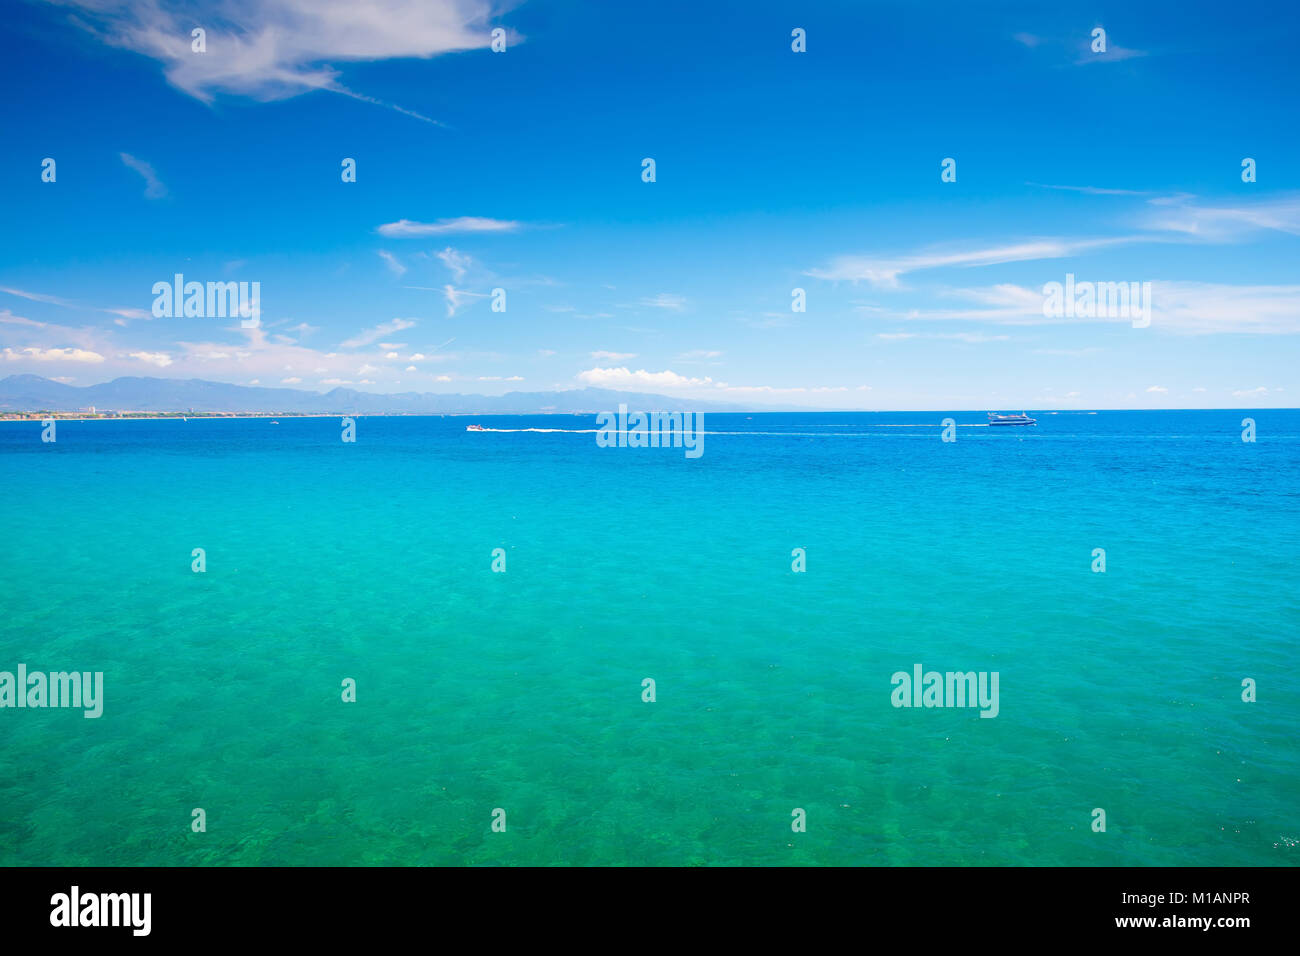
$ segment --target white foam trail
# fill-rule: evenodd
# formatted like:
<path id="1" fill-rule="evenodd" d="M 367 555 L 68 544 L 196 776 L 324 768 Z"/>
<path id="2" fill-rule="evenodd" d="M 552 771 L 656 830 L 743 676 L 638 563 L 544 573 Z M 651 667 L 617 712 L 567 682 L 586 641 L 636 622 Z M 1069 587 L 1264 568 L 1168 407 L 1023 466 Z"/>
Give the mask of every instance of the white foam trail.
<path id="1" fill-rule="evenodd" d="M 520 429 L 498 428 L 486 428 L 474 429 L 472 431 L 507 433 L 538 432 L 543 433 L 564 433 L 583 434 L 596 433 L 600 429 L 586 429 L 582 430 L 568 429 L 526 428 Z"/>
<path id="2" fill-rule="evenodd" d="M 870 437 L 872 432 L 849 432 L 845 433 L 825 432 L 810 433 L 750 431 L 703 431 L 699 434 L 711 435 L 738 436 L 813 437 Z M 522 433 L 531 432 L 540 433 L 595 434 L 604 430 L 600 429 L 512 428 L 485 428 L 471 431 L 503 433 Z M 874 428 L 941 428 L 940 424 L 891 424 L 864 426 Z M 960 423 L 956 427 L 991 427 L 986 423 Z M 638 430 L 611 430 L 608 434 L 624 434 L 639 433 Z"/>

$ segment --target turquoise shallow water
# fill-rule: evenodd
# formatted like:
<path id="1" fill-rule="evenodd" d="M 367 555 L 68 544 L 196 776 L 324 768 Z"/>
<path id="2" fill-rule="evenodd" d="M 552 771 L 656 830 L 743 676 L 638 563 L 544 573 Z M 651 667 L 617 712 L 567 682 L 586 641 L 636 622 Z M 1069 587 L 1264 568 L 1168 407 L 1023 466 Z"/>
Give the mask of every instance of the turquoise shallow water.
<path id="1" fill-rule="evenodd" d="M 672 449 L 598 449 L 591 434 L 465 433 L 466 418 L 360 418 L 357 444 L 342 444 L 338 419 L 63 422 L 47 445 L 37 423 L 0 423 L 5 538 L 0 565 L 0 670 L 103 670 L 105 715 L 92 721 L 71 710 L 0 709 L 0 865 L 389 864 L 1292 865 L 1300 854 L 1296 559 L 1300 551 L 1300 411 L 1043 414 L 1036 430 L 960 428 L 957 443 L 941 443 L 937 429 L 875 426 L 939 421 L 942 413 L 705 416 L 709 434 L 699 460 Z M 1000 711 L 892 708 L 890 675 L 919 663 L 927 669 L 1000 672 Z M 592 418 L 479 419 L 495 427 L 593 428 Z M 1242 443 L 1240 419 L 1257 419 L 1258 442 Z M 208 832 L 190 832 L 192 808 L 206 809 Z M 507 573 L 491 573 L 491 549 L 506 549 Z M 207 573 L 189 570 L 194 547 L 207 549 Z M 794 547 L 807 549 L 807 573 L 790 572 Z M 357 680 L 357 703 L 340 701 L 342 678 Z M 790 831 L 794 807 L 808 811 L 807 833 Z M 657 702 L 641 702 L 642 678 L 657 680 Z M 1093 807 L 1106 809 L 1107 833 L 1091 832 Z M 494 807 L 507 810 L 507 832 L 490 831 Z M 1258 681 L 1258 702 L 1240 700 L 1245 677 Z M 1107 550 L 1107 573 L 1090 571 L 1095 547 Z"/>

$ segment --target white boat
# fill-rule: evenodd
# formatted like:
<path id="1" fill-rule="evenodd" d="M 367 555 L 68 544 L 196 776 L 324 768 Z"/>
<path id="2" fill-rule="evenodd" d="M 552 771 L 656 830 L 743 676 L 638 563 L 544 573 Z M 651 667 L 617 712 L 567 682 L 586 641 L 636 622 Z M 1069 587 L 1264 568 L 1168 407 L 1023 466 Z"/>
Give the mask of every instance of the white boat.
<path id="1" fill-rule="evenodd" d="M 472 424 L 467 426 L 466 431 L 484 431 L 483 426 L 476 424 Z"/>
<path id="2" fill-rule="evenodd" d="M 1037 424 L 1036 420 L 1028 416 L 1023 412 L 1016 414 L 1009 414 L 1005 415 L 989 412 L 988 415 L 988 424 L 991 426 L 1012 426 L 1016 425 L 1029 426 L 1033 426 Z"/>

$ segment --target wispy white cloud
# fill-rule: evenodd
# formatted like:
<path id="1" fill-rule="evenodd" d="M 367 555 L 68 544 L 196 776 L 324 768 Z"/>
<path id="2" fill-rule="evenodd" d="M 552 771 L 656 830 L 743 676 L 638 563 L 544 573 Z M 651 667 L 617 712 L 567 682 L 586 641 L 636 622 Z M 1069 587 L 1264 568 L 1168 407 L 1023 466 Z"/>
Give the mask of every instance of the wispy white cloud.
<path id="1" fill-rule="evenodd" d="M 340 348 L 357 348 L 374 343 L 398 331 L 414 327 L 417 323 L 412 320 L 396 318 L 362 332 L 340 343 Z"/>
<path id="2" fill-rule="evenodd" d="M 472 257 L 449 246 L 434 255 L 453 273 L 454 281 L 458 282 L 462 281 L 473 262 Z"/>
<path id="3" fill-rule="evenodd" d="M 115 323 L 121 325 L 127 324 L 122 319 L 128 319 L 147 320 L 153 317 L 151 312 L 142 309 L 134 308 L 107 308 L 97 310 L 120 317 Z"/>
<path id="4" fill-rule="evenodd" d="M 1150 293 L 1151 329 L 1188 334 L 1234 333 L 1253 334 L 1300 334 L 1300 285 L 1252 286 L 1197 282 L 1152 280 Z M 1042 290 L 1005 283 L 988 287 L 944 290 L 942 296 L 972 303 L 968 306 L 888 312 L 873 310 L 870 317 L 924 321 L 971 321 L 1010 325 L 1057 325 L 1104 323 L 1132 324 L 1131 316 L 1052 318 L 1043 315 L 1044 294 Z M 1122 281 L 1117 277 L 1080 275 L 1076 281 Z M 1126 276 L 1124 281 L 1138 281 Z"/>
<path id="5" fill-rule="evenodd" d="M 1116 62 L 1148 56 L 1149 51 L 1127 48 L 1108 42 L 1106 52 L 1092 52 L 1090 40 L 1084 44 L 1084 50 L 1076 61 L 1076 65 Z"/>
<path id="6" fill-rule="evenodd" d="M 722 395 L 737 397 L 778 397 L 784 395 L 802 395 L 870 390 L 870 386 L 758 386 L 735 385 L 708 377 L 690 377 L 668 370 L 653 372 L 642 369 L 633 372 L 626 367 L 594 368 L 578 373 L 577 380 L 591 386 L 622 390 L 646 388 L 668 391 L 681 391 L 701 397 L 715 397 Z"/>
<path id="7" fill-rule="evenodd" d="M 172 364 L 172 360 L 171 356 L 164 352 L 135 351 L 128 353 L 129 357 L 161 368 L 166 367 Z"/>
<path id="8" fill-rule="evenodd" d="M 168 83 L 203 102 L 211 102 L 218 91 L 262 101 L 278 100 L 317 90 L 327 90 L 433 122 L 417 112 L 353 91 L 342 84 L 332 63 L 376 61 L 397 58 L 425 58 L 488 46 L 492 9 L 488 0 L 371 0 L 363 5 L 350 0 L 216 0 L 212 3 L 184 0 L 164 6 L 152 0 L 65 0 L 82 11 L 77 21 L 105 43 L 145 55 L 161 62 Z M 206 53 L 192 50 L 191 30 L 197 26 L 205 30 Z M 511 42 L 522 39 L 512 33 Z"/>
<path id="9" fill-rule="evenodd" d="M 958 341 L 969 344 L 981 344 L 991 342 L 1006 341 L 1011 338 L 1007 335 L 993 335 L 982 333 L 944 333 L 935 335 L 934 338 Z"/>
<path id="10" fill-rule="evenodd" d="M 16 315 L 7 309 L 0 309 L 0 323 L 26 326 L 34 328 L 46 328 L 47 324 L 43 323 L 21 316 Z"/>
<path id="11" fill-rule="evenodd" d="M 88 306 L 56 296 L 22 290 L 10 287 L 0 287 L 0 292 L 33 301 L 60 306 L 64 308 L 96 311 L 128 318 L 144 319 L 151 318 L 151 313 L 141 309 L 127 308 L 104 308 L 92 306 Z"/>
<path id="12" fill-rule="evenodd" d="M 892 258 L 847 255 L 834 258 L 828 265 L 808 270 L 803 274 L 816 278 L 837 281 L 865 281 L 879 288 L 899 288 L 899 277 L 911 272 L 942 267 L 973 267 L 1074 256 L 1084 252 L 1144 240 L 1139 236 L 1085 239 L 1045 238 L 1010 244 L 951 250 L 933 250 Z"/>
<path id="13" fill-rule="evenodd" d="M 359 101 L 386 108 L 429 124 L 437 126 L 445 126 L 446 124 L 415 111 L 396 104 L 348 89 L 340 85 L 336 84 L 327 88 L 332 92 L 336 92 Z"/>
<path id="14" fill-rule="evenodd" d="M 636 353 L 624 353 L 599 350 L 589 353 L 592 359 L 598 361 L 610 361 L 612 362 L 625 361 L 636 357 Z"/>
<path id="15" fill-rule="evenodd" d="M 9 361 L 27 360 L 45 362 L 102 363 L 106 358 L 97 352 L 75 348 L 50 348 L 26 347 L 18 349 L 5 348 L 2 353 L 4 358 Z"/>
<path id="16" fill-rule="evenodd" d="M 1042 184 L 1029 182 L 1025 185 L 1048 189 L 1067 191 L 1072 191 L 1092 195 L 1138 196 L 1151 195 L 1150 191 L 1135 190 L 1089 186 L 1061 185 Z"/>
<path id="17" fill-rule="evenodd" d="M 46 294 L 27 291 L 9 287 L 0 287 L 1 292 L 33 301 L 57 305 L 69 308 L 81 308 L 78 304 L 62 298 Z"/>
<path id="18" fill-rule="evenodd" d="M 1159 282 L 1152 283 L 1152 327 L 1193 334 L 1226 333 L 1271 334 L 1300 334 L 1300 285 L 1248 286 L 1185 281 Z"/>
<path id="19" fill-rule="evenodd" d="M 379 362 L 375 353 L 365 354 L 363 363 L 359 366 L 357 353 L 352 351 L 321 351 L 299 345 L 278 343 L 262 328 L 244 329 L 236 325 L 230 331 L 239 336 L 240 342 L 175 342 L 170 371 L 178 375 L 246 381 L 250 375 L 269 381 L 282 381 L 287 378 L 296 378 L 314 386 L 345 383 L 358 385 L 380 381 L 391 384 L 400 373 L 397 366 Z M 386 323 L 377 329 L 368 330 L 355 338 L 373 341 L 373 337 L 382 337 L 392 323 Z M 414 324 L 403 320 L 393 320 L 404 325 Z M 364 380 L 357 379 L 362 375 L 370 376 Z"/>
<path id="20" fill-rule="evenodd" d="M 1052 348 L 1042 348 L 1030 350 L 1035 354 L 1071 357 L 1082 357 L 1098 353 L 1103 350 L 1098 347 L 1085 347 L 1074 349 Z"/>
<path id="21" fill-rule="evenodd" d="M 379 250 L 377 254 L 384 260 L 388 267 L 394 274 L 399 276 L 404 275 L 407 271 L 407 267 L 400 262 L 393 254 L 384 250 Z"/>
<path id="22" fill-rule="evenodd" d="M 1236 242 L 1267 230 L 1300 236 L 1300 195 L 1291 193 L 1262 200 L 1229 204 L 1205 205 L 1189 194 L 1163 195 L 1147 199 L 1131 219 L 1140 232 L 1119 236 L 1094 238 L 1049 237 L 974 246 L 931 248 L 896 256 L 844 255 L 834 257 L 825 265 L 804 271 L 805 276 L 833 281 L 866 282 L 880 289 L 900 289 L 902 277 L 913 272 L 943 268 L 968 268 L 1072 257 L 1120 246 L 1143 243 Z M 1143 192 L 1084 186 L 1044 186 L 1093 194 L 1122 195 L 1151 195 Z"/>
<path id="23" fill-rule="evenodd" d="M 459 290 L 448 284 L 443 287 L 443 292 L 446 303 L 448 317 L 453 317 L 460 308 L 471 299 L 486 297 L 487 293 L 477 293 L 464 290 Z"/>
<path id="24" fill-rule="evenodd" d="M 956 341 L 968 344 L 982 344 L 992 342 L 1009 341 L 1010 335 L 993 335 L 982 333 L 895 333 L 878 333 L 877 338 L 886 341 L 904 340 L 918 338 L 923 338 L 931 340 L 947 340 Z"/>
<path id="25" fill-rule="evenodd" d="M 640 306 L 678 311 L 682 310 L 686 304 L 686 299 L 681 295 L 669 293 L 660 293 L 654 296 L 641 298 L 638 302 Z"/>
<path id="26" fill-rule="evenodd" d="M 167 194 L 167 189 L 158 178 L 151 164 L 122 151 L 119 156 L 125 165 L 142 176 L 146 185 L 144 196 L 151 199 L 164 198 Z"/>
<path id="27" fill-rule="evenodd" d="M 1263 200 L 1222 205 L 1202 205 L 1195 197 L 1183 195 L 1151 201 L 1142 223 L 1145 228 L 1172 232 L 1207 241 L 1231 241 L 1255 232 L 1271 231 L 1300 236 L 1300 196 L 1287 194 Z"/>
<path id="28" fill-rule="evenodd" d="M 392 238 L 413 238 L 439 234 L 460 233 L 480 233 L 513 232 L 522 227 L 520 222 L 508 220 L 502 220 L 484 217 L 457 217 L 438 220 L 432 224 L 404 219 L 378 226 L 376 231 L 381 235 Z"/>
<path id="29" fill-rule="evenodd" d="M 714 384 L 718 390 L 737 397 L 749 396 L 770 397 L 785 395 L 797 396 L 822 394 L 845 393 L 852 391 L 869 391 L 872 387 L 867 385 L 847 386 L 746 386 L 734 385 L 724 382 L 719 382 Z"/>
<path id="30" fill-rule="evenodd" d="M 632 371 L 625 367 L 597 368 L 582 371 L 576 376 L 578 380 L 593 386 L 611 388 L 653 387 L 658 388 L 679 388 L 711 385 L 713 380 L 709 378 L 694 378 L 680 375 L 670 370 L 651 372 L 644 369 Z"/>

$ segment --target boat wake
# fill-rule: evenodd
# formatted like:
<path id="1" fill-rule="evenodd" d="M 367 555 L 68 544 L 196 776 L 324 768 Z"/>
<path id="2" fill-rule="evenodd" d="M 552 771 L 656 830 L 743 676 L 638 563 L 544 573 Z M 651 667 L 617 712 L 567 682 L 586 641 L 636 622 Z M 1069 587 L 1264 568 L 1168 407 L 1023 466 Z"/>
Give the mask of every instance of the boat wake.
<path id="1" fill-rule="evenodd" d="M 706 435 L 740 436 L 805 437 L 825 437 L 834 438 L 869 437 L 874 433 L 864 431 L 844 432 L 704 431 L 700 431 Z M 505 433 L 529 433 L 594 434 L 604 431 L 600 429 L 521 428 L 501 428 L 475 427 L 467 431 Z M 870 428 L 941 428 L 939 423 L 900 424 L 891 423 L 860 426 Z M 986 423 L 958 423 L 956 427 L 975 427 L 984 428 L 991 427 Z M 632 434 L 633 430 L 617 430 L 609 429 L 608 434 Z"/>
<path id="2" fill-rule="evenodd" d="M 469 430 L 486 432 L 509 433 L 522 433 L 527 432 L 552 433 L 592 434 L 601 430 L 597 429 L 567 429 L 545 428 L 499 428 L 477 427 Z"/>

